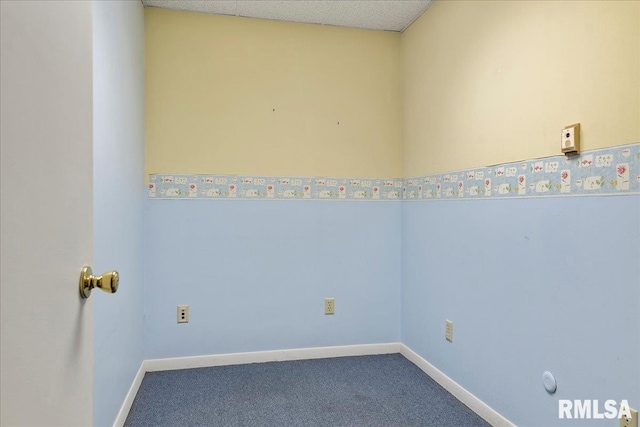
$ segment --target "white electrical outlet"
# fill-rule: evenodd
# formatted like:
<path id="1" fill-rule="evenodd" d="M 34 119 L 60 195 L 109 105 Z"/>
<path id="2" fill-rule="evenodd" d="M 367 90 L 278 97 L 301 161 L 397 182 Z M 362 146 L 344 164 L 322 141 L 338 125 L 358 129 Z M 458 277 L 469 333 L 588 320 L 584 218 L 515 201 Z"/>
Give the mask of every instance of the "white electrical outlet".
<path id="1" fill-rule="evenodd" d="M 325 298 L 325 302 L 324 306 L 325 310 L 325 315 L 331 315 L 335 314 L 335 298 Z"/>
<path id="2" fill-rule="evenodd" d="M 630 408 L 631 416 L 631 418 L 627 417 L 623 414 L 620 419 L 620 427 L 638 427 L 638 411 Z"/>
<path id="3" fill-rule="evenodd" d="M 452 321 L 448 320 L 446 320 L 445 335 L 446 340 L 447 340 L 450 342 L 454 341 L 453 340 L 453 325 Z"/>
<path id="4" fill-rule="evenodd" d="M 177 308 L 177 323 L 188 323 L 189 321 L 189 305 L 178 305 Z"/>

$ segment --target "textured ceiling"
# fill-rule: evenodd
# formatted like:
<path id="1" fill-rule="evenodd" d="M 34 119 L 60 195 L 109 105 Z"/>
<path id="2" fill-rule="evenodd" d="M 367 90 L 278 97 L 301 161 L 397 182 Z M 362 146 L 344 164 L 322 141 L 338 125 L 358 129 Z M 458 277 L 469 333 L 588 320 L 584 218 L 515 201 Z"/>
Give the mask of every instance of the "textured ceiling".
<path id="1" fill-rule="evenodd" d="M 146 6 L 188 11 L 296 22 L 391 31 L 402 31 L 406 28 L 418 17 L 422 14 L 433 0 L 339 0 L 335 1 L 315 0 L 284 0 L 276 1 L 270 0 L 252 1 L 240 0 L 236 1 L 214 0 L 142 0 L 142 3 Z"/>

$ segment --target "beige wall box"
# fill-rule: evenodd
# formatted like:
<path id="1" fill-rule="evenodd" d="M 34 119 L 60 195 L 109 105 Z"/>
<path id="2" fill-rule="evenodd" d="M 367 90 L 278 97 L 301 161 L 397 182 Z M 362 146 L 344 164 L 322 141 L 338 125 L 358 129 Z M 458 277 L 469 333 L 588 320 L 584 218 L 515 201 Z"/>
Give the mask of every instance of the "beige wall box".
<path id="1" fill-rule="evenodd" d="M 561 141 L 561 149 L 564 154 L 568 156 L 578 155 L 580 151 L 580 125 L 581 124 L 577 123 L 572 125 L 567 126 L 562 130 Z"/>

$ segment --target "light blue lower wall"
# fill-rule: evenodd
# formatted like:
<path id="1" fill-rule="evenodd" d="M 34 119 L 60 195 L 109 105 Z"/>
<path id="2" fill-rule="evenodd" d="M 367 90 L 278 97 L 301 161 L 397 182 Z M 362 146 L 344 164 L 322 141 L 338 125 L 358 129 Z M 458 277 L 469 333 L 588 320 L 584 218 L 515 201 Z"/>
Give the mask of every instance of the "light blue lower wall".
<path id="1" fill-rule="evenodd" d="M 144 357 L 143 304 L 144 272 L 144 211 L 145 207 L 144 170 L 144 11 L 141 2 L 123 1 L 94 1 L 93 6 L 93 23 L 94 137 L 93 270 L 97 274 L 116 269 L 120 272 L 120 285 L 116 294 L 109 295 L 95 289 L 91 297 L 94 306 L 93 421 L 94 426 L 112 426 Z"/>
<path id="2" fill-rule="evenodd" d="M 146 359 L 321 346 L 398 342 L 400 338 L 401 202 L 275 201 L 148 200 L 146 232 L 145 331 Z M 191 321 L 187 324 L 176 324 L 176 308 L 177 304 L 189 304 Z M 336 297 L 336 315 L 323 315 L 324 297 Z"/>
<path id="3" fill-rule="evenodd" d="M 402 209 L 402 341 L 447 375 L 519 426 L 588 425 L 617 426 L 617 420 L 558 420 L 558 399 L 599 399 L 601 409 L 605 399 L 628 399 L 633 408 L 640 405 L 640 196 L 616 196 L 403 203 Z M 559 382 L 556 395 L 548 395 L 542 385 L 542 372 L 550 370 Z M 452 344 L 444 338 L 445 318 L 454 322 L 454 339 Z"/>
<path id="4" fill-rule="evenodd" d="M 145 355 L 147 359 L 307 347 L 401 341 L 483 401 L 519 426 L 611 425 L 611 420 L 558 420 L 558 399 L 599 399 L 629 400 L 632 407 L 640 407 L 640 311 L 640 199 L 637 195 L 413 202 L 280 201 L 274 200 L 147 200 L 145 255 Z M 542 387 L 542 374 L 547 369 L 558 379 L 558 393 L 549 396 Z M 176 324 L 176 305 L 190 304 L 190 324 Z M 323 298 L 336 297 L 336 316 L 323 315 Z M 454 321 L 454 343 L 444 340 L 444 319 Z"/>

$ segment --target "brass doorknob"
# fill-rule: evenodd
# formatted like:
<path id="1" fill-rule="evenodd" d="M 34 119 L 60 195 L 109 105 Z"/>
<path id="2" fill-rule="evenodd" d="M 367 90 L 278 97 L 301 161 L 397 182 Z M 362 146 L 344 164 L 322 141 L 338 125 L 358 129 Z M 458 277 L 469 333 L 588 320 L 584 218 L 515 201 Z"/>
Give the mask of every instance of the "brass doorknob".
<path id="1" fill-rule="evenodd" d="M 80 293 L 82 298 L 88 298 L 91 294 L 92 288 L 98 288 L 108 293 L 114 293 L 117 291 L 119 282 L 119 274 L 115 270 L 98 276 L 94 276 L 91 267 L 87 266 L 84 266 L 81 271 L 79 285 Z"/>

